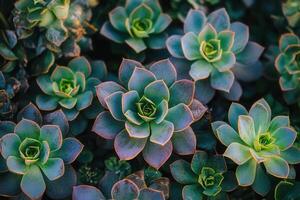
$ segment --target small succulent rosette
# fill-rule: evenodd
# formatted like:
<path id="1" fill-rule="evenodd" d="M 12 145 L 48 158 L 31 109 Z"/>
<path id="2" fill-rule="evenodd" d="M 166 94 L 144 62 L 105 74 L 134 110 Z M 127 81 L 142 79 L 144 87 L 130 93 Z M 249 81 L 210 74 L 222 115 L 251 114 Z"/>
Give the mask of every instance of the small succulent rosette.
<path id="1" fill-rule="evenodd" d="M 56 67 L 51 74 L 42 75 L 36 78 L 37 82 L 43 94 L 38 94 L 36 98 L 36 103 L 41 111 L 50 111 L 61 108 L 72 125 L 71 128 L 72 128 L 71 132 L 76 135 L 84 131 L 88 123 L 87 119 L 94 119 L 101 110 L 102 112 L 102 108 L 98 101 L 94 98 L 96 94 L 95 86 L 99 84 L 101 79 L 103 80 L 107 73 L 106 67 L 103 61 L 94 61 L 90 63 L 85 57 L 78 57 L 71 60 L 68 64 L 68 66 L 56 66 Z"/>
<path id="2" fill-rule="evenodd" d="M 94 123 L 93 132 L 106 139 L 113 139 L 115 151 L 121 160 L 129 160 L 134 158 L 142 152 L 144 158 L 147 163 L 155 168 L 160 168 L 169 158 L 174 147 L 175 152 L 182 155 L 193 154 L 196 146 L 196 140 L 195 135 L 190 125 L 196 120 L 202 117 L 206 109 L 200 102 L 194 99 L 194 83 L 189 80 L 176 80 L 177 75 L 174 67 L 168 59 L 159 61 L 152 64 L 148 69 L 144 68 L 141 64 L 133 60 L 123 59 L 119 71 L 119 80 L 121 84 L 111 81 L 101 83 L 96 88 L 99 101 L 107 110 L 99 114 Z"/>
<path id="3" fill-rule="evenodd" d="M 287 33 L 282 35 L 279 41 L 279 46 L 280 52 L 275 61 L 275 66 L 277 70 L 280 75 L 279 82 L 284 98 L 288 104 L 298 103 L 299 107 L 300 105 L 300 53 L 299 55 L 300 47 L 300 41 L 299 37 L 291 33 Z"/>
<path id="4" fill-rule="evenodd" d="M 126 0 L 125 7 L 119 6 L 112 10 L 109 14 L 109 21 L 104 23 L 101 29 L 101 34 L 113 41 L 117 43 L 125 43 L 137 53 L 140 53 L 148 48 L 153 49 L 160 49 L 165 48 L 165 41 L 168 36 L 164 32 L 170 24 L 172 20 L 170 16 L 166 14 L 162 13 L 162 10 L 158 0 Z"/>
<path id="5" fill-rule="evenodd" d="M 293 145 L 298 133 L 290 126 L 290 121 L 288 116 L 277 116 L 271 119 L 271 109 L 268 104 L 263 98 L 254 103 L 249 112 L 241 105 L 236 103 L 232 104 L 228 112 L 228 118 L 230 125 L 222 121 L 217 121 L 212 124 L 213 131 L 222 144 L 228 147 L 227 148 L 223 155 L 229 158 L 238 165 L 236 172 L 236 177 L 240 186 L 251 186 L 259 195 L 266 195 L 269 191 L 271 187 L 271 183 L 268 175 L 284 179 L 288 178 L 294 178 L 295 174 L 292 164 L 296 164 L 300 162 L 300 150 Z"/>
<path id="6" fill-rule="evenodd" d="M 300 25 L 300 2 L 297 0 L 288 0 L 282 3 L 282 11 L 288 22 L 291 27 L 299 27 Z"/>
<path id="7" fill-rule="evenodd" d="M 47 195 L 52 198 L 64 198 L 70 195 L 72 187 L 76 184 L 76 173 L 70 165 L 77 157 L 84 146 L 76 139 L 71 137 L 65 138 L 69 127 L 68 122 L 64 114 L 60 111 L 56 111 L 47 115 L 43 118 L 38 110 L 33 104 L 28 104 L 18 115 L 19 122 L 15 124 L 9 121 L 1 121 L 0 126 L 2 131 L 1 134 L 0 144 L 2 157 L 0 160 L 1 171 L 0 176 L 0 196 L 15 196 L 22 192 L 31 199 L 40 199 L 46 191 Z M 57 189 L 60 187 L 66 188 L 64 191 Z"/>
<path id="8" fill-rule="evenodd" d="M 197 151 L 194 155 L 191 163 L 184 160 L 178 160 L 174 162 L 170 165 L 171 173 L 175 180 L 184 186 L 182 192 L 182 198 L 185 200 L 212 199 L 228 199 L 226 192 L 234 191 L 237 185 L 234 175 L 231 171 L 227 171 L 226 163 L 223 156 L 217 155 L 212 156 L 203 151 Z"/>
<path id="9" fill-rule="evenodd" d="M 111 191 L 111 195 L 112 199 L 116 200 L 131 199 L 139 199 L 143 200 L 146 199 L 150 199 L 161 200 L 168 199 L 169 195 L 169 179 L 164 177 L 161 177 L 152 181 L 149 186 L 146 184 L 144 174 L 144 170 L 142 170 L 137 172 L 126 177 L 125 179 L 121 180 L 114 184 Z"/>
<path id="10" fill-rule="evenodd" d="M 258 60 L 263 51 L 263 47 L 256 43 L 249 40 L 249 31 L 248 26 L 239 22 L 230 23 L 229 17 L 225 9 L 223 8 L 213 12 L 206 17 L 202 11 L 198 10 L 190 10 L 184 22 L 184 35 L 174 35 L 168 38 L 166 44 L 168 50 L 173 57 L 185 60 L 190 68 L 189 74 L 196 83 L 196 97 L 204 103 L 208 103 L 214 96 L 216 91 L 220 91 L 227 99 L 238 101 L 242 94 L 242 88 L 237 80 L 248 81 L 258 79 L 262 72 L 262 68 L 261 64 Z"/>

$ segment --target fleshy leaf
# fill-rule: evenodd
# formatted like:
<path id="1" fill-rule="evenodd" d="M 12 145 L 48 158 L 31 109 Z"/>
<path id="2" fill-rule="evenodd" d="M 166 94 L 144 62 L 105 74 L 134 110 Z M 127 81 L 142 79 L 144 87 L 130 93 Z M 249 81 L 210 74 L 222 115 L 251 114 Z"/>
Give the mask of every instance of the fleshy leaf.
<path id="1" fill-rule="evenodd" d="M 39 168 L 35 165 L 31 165 L 30 167 L 24 175 L 23 175 L 21 183 L 21 188 L 24 193 L 29 197 L 33 199 L 38 199 L 42 196 L 45 191 L 46 187 L 43 177 L 43 176 Z"/>
<path id="2" fill-rule="evenodd" d="M 190 184 L 197 183 L 197 175 L 192 172 L 190 165 L 187 161 L 183 160 L 177 160 L 170 165 L 170 169 L 173 177 L 176 181 L 182 184 Z"/>
<path id="3" fill-rule="evenodd" d="M 239 185 L 243 186 L 247 186 L 252 185 L 255 179 L 256 174 L 256 170 L 257 166 L 256 162 L 254 159 L 250 159 L 245 163 L 237 167 L 236 174 L 237 180 Z"/>
<path id="4" fill-rule="evenodd" d="M 174 150 L 177 154 L 182 155 L 189 155 L 194 153 L 196 149 L 196 137 L 194 131 L 190 127 L 182 131 L 176 132 L 174 132 L 171 140 L 172 140 Z"/>
<path id="5" fill-rule="evenodd" d="M 173 134 L 174 129 L 174 125 L 172 123 L 165 120 L 158 124 L 157 124 L 154 122 L 153 122 L 150 124 L 151 130 L 150 142 L 164 146 L 168 142 L 169 142 Z"/>
<path id="6" fill-rule="evenodd" d="M 184 33 L 193 32 L 196 34 L 197 34 L 201 31 L 205 24 L 206 23 L 206 19 L 205 15 L 202 11 L 198 10 L 193 10 L 191 9 L 188 13 L 185 19 L 184 24 Z"/>
<path id="7" fill-rule="evenodd" d="M 143 151 L 143 156 L 146 162 L 151 166 L 157 169 L 158 169 L 168 160 L 171 155 L 173 149 L 171 141 L 169 141 L 163 146 L 150 142 L 147 143 Z"/>
<path id="8" fill-rule="evenodd" d="M 272 175 L 279 178 L 287 178 L 289 173 L 289 166 L 287 162 L 283 159 L 282 158 L 277 156 L 274 156 L 269 158 L 264 161 L 264 165 L 266 169 L 267 172 Z"/>
<path id="9" fill-rule="evenodd" d="M 223 155 L 229 158 L 239 165 L 241 165 L 248 161 L 251 157 L 250 150 L 249 152 L 249 147 L 243 145 L 235 142 L 232 142 L 227 148 Z"/>
<path id="10" fill-rule="evenodd" d="M 123 130 L 117 135 L 114 141 L 114 147 L 117 154 L 121 160 L 130 160 L 136 157 L 144 148 L 147 141 L 147 138 L 134 138 L 130 137 L 126 131 L 127 130 Z"/>
<path id="11" fill-rule="evenodd" d="M 174 125 L 174 131 L 180 131 L 186 129 L 193 121 L 193 115 L 188 106 L 182 103 L 181 103 L 169 109 L 169 111 L 166 117 L 166 120 L 172 122 Z M 179 116 L 181 117 L 178 117 Z"/>

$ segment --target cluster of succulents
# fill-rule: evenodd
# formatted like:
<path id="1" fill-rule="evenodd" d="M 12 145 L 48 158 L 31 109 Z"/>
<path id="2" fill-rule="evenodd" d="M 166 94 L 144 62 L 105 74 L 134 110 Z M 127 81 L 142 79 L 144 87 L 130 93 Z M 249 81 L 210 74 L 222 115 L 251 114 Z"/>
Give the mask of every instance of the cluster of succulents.
<path id="1" fill-rule="evenodd" d="M 300 131 L 300 0 L 273 1 L 243 0 L 113 0 L 109 1 L 93 0 L 0 0 L 0 199 L 29 200 L 49 199 L 98 200 L 178 200 L 273 199 L 278 200 L 299 199 Z"/>

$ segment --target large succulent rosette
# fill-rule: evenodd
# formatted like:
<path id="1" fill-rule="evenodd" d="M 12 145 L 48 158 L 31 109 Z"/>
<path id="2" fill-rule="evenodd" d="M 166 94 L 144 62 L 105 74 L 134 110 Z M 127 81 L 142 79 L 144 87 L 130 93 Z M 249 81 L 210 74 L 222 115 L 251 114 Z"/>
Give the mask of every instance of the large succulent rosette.
<path id="1" fill-rule="evenodd" d="M 291 33 L 287 33 L 282 35 L 279 41 L 279 45 L 280 53 L 277 57 L 275 61 L 275 66 L 280 75 L 279 82 L 281 88 L 284 93 L 284 98 L 288 104 L 298 103 L 300 106 L 300 41 L 299 37 Z"/>
<path id="2" fill-rule="evenodd" d="M 127 0 L 125 6 L 126 7 L 119 6 L 112 10 L 109 14 L 109 21 L 105 22 L 101 29 L 101 34 L 113 41 L 119 43 L 125 43 L 133 49 L 137 53 L 141 52 L 148 48 L 155 49 L 160 49 L 165 47 L 165 41 L 167 36 L 164 32 L 171 22 L 171 18 L 169 15 L 162 13 L 162 10 L 158 0 Z"/>
<path id="3" fill-rule="evenodd" d="M 0 124 L 1 131 L 0 145 L 1 149 L 0 170 L 0 196 L 15 196 L 22 192 L 31 199 L 37 199 L 41 198 L 45 191 L 50 197 L 59 198 L 64 198 L 70 195 L 71 189 L 76 183 L 76 175 L 70 165 L 77 157 L 84 146 L 76 139 L 71 137 L 64 138 L 68 132 L 69 127 L 68 122 L 65 116 L 60 110 L 49 114 L 43 118 L 36 107 L 32 104 L 28 104 L 18 115 L 18 120 L 21 120 L 16 124 L 9 121 L 2 121 Z M 63 184 L 66 191 L 57 190 L 56 186 L 61 188 Z"/>
<path id="4" fill-rule="evenodd" d="M 95 86 L 101 82 L 100 79 L 103 79 L 107 73 L 105 64 L 101 61 L 95 61 L 90 63 L 85 57 L 78 57 L 73 59 L 69 62 L 67 67 L 63 66 L 56 66 L 52 73 L 40 76 L 37 79 L 37 83 L 44 94 L 37 95 L 36 100 L 39 109 L 46 111 L 50 111 L 61 108 L 67 117 L 69 121 L 71 121 L 73 127 L 77 127 L 73 130 L 77 133 L 81 131 L 78 130 L 84 130 L 87 125 L 87 119 L 94 119 L 102 109 L 100 105 L 97 101 L 93 101 L 96 94 Z"/>
<path id="5" fill-rule="evenodd" d="M 185 60 L 188 64 L 177 67 L 188 67 L 190 76 L 196 81 L 196 97 L 206 103 L 212 99 L 216 91 L 220 91 L 224 96 L 230 100 L 239 100 L 242 94 L 242 88 L 237 80 L 250 81 L 257 79 L 261 75 L 262 69 L 260 62 L 258 60 L 264 48 L 254 42 L 249 41 L 249 30 L 247 26 L 239 22 L 230 23 L 229 17 L 225 9 L 220 9 L 211 13 L 206 17 L 202 11 L 198 10 L 190 10 L 184 22 L 184 35 L 174 35 L 169 37 L 166 44 L 170 54 L 174 57 Z"/>
<path id="6" fill-rule="evenodd" d="M 280 178 L 295 178 L 293 174 L 294 168 L 290 165 L 300 163 L 300 150 L 293 145 L 298 133 L 290 126 L 290 121 L 288 116 L 277 116 L 271 119 L 271 110 L 267 102 L 263 98 L 253 104 L 249 112 L 241 105 L 236 103 L 232 104 L 228 112 L 228 118 L 230 125 L 222 121 L 217 121 L 211 124 L 216 136 L 227 148 L 223 155 L 229 158 L 238 165 L 236 172 L 236 177 L 240 186 L 251 186 L 258 193 L 265 196 L 271 188 L 271 182 L 267 174 Z"/>
<path id="7" fill-rule="evenodd" d="M 174 67 L 169 60 L 162 60 L 152 64 L 148 69 L 144 68 L 139 62 L 124 59 L 119 69 L 119 80 L 122 85 L 111 81 L 102 83 L 97 86 L 97 95 L 100 102 L 107 110 L 99 114 L 93 126 L 93 131 L 102 137 L 108 139 L 114 139 L 114 148 L 120 159 L 125 160 L 129 160 L 134 158 L 142 152 L 145 161 L 157 169 L 164 164 L 170 156 L 174 147 L 175 152 L 185 155 L 192 154 L 195 150 L 196 141 L 195 135 L 190 126 L 195 120 L 200 118 L 205 109 L 200 102 L 194 99 L 194 83 L 189 80 L 177 80 L 177 75 Z"/>

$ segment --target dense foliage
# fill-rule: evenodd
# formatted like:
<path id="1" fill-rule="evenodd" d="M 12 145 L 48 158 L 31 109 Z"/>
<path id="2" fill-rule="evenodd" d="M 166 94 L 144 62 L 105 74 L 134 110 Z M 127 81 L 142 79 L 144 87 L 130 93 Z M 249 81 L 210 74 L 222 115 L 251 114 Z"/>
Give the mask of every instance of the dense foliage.
<path id="1" fill-rule="evenodd" d="M 0 199 L 23 200 L 55 199 L 92 200 L 168 200 L 210 200 L 243 199 L 248 200 L 273 199 L 277 200 L 300 199 L 300 181 L 298 176 L 300 163 L 300 0 L 125 0 L 0 0 Z"/>

